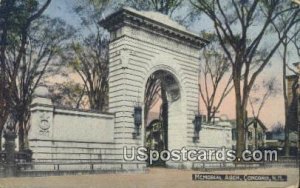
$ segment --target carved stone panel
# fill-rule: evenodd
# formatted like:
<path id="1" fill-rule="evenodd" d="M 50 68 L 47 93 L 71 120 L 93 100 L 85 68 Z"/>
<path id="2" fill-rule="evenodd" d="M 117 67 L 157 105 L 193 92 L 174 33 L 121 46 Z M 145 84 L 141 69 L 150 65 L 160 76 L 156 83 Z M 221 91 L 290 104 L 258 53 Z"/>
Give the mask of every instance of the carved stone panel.
<path id="1" fill-rule="evenodd" d="M 49 114 L 45 112 L 41 112 L 39 119 L 40 118 L 39 128 L 41 129 L 39 131 L 40 135 L 49 136 L 50 123 L 49 119 L 50 121 L 50 114 Z"/>

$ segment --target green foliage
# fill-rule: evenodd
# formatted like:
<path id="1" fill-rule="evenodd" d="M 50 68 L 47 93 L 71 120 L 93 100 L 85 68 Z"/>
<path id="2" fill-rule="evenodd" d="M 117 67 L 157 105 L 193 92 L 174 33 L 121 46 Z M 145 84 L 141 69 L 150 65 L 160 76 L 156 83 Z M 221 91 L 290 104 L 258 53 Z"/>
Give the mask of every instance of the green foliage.
<path id="1" fill-rule="evenodd" d="M 79 42 L 73 42 L 69 47 L 70 52 L 65 58 L 69 62 L 68 64 L 80 77 L 84 85 L 84 88 L 89 100 L 90 108 L 96 110 L 104 111 L 107 105 L 108 89 L 108 40 L 104 38 L 101 38 L 101 34 L 99 30 L 96 35 L 92 34 L 87 37 L 83 38 L 83 40 Z"/>
<path id="2" fill-rule="evenodd" d="M 86 94 L 82 84 L 76 83 L 73 81 L 65 81 L 67 82 L 60 83 L 56 83 L 50 86 L 49 90 L 51 94 L 51 98 L 54 105 L 72 108 L 86 108 L 87 102 L 83 99 Z"/>
<path id="3" fill-rule="evenodd" d="M 278 135 L 284 133 L 284 125 L 283 125 L 279 122 L 278 122 L 272 126 L 271 131 L 273 133 Z"/>
<path id="4" fill-rule="evenodd" d="M 15 114 L 17 121 L 15 127 L 18 131 L 20 149 L 24 149 L 26 141 L 26 135 L 29 129 L 30 106 L 35 89 L 60 63 L 59 58 L 66 46 L 66 41 L 70 39 L 74 34 L 74 29 L 63 21 L 57 18 L 52 19 L 42 15 L 52 0 L 45 1 L 43 5 L 38 3 L 41 1 L 29 0 L 22 1 L 18 0 L 10 1 L 5 0 L 0 3 L 1 14 L 0 21 L 3 27 L 0 28 L 1 40 L 1 54 L 1 76 L 5 74 L 5 79 L 7 86 L 8 97 L 2 98 L 1 94 L 0 102 L 4 101 L 9 105 L 5 110 L 11 114 Z"/>
<path id="5" fill-rule="evenodd" d="M 154 11 L 159 12 L 166 15 L 172 15 L 175 9 L 182 5 L 183 1 L 184 0 L 145 0 L 147 1 L 139 0 L 126 0 L 124 4 L 128 6 L 132 7 L 138 10 Z"/>
<path id="6" fill-rule="evenodd" d="M 35 0 L 16 0 L 12 1 L 8 0 L 2 0 L 0 6 L 0 21 L 1 25 L 4 24 L 6 29 L 8 30 L 8 36 L 7 45 L 14 45 L 16 40 L 16 38 L 22 31 L 28 27 L 28 19 L 36 13 L 39 9 L 39 1 Z"/>
<path id="7" fill-rule="evenodd" d="M 216 34 L 211 32 L 201 31 L 201 34 L 202 38 L 203 38 L 209 41 L 213 42 L 217 40 L 217 35 Z"/>

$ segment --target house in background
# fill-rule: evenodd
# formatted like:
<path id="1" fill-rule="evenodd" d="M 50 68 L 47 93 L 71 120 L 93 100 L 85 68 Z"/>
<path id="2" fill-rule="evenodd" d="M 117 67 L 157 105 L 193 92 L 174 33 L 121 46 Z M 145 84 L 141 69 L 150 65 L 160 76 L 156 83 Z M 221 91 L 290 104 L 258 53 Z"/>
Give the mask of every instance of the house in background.
<path id="1" fill-rule="evenodd" d="M 284 131 L 280 131 L 282 132 L 267 132 L 266 135 L 265 149 L 277 150 L 278 151 L 278 155 L 285 155 L 284 150 L 285 139 L 285 135 Z M 289 133 L 290 150 L 290 154 L 294 157 L 297 153 L 297 149 L 298 133 L 294 131 Z"/>
<path id="2" fill-rule="evenodd" d="M 266 134 L 267 129 L 266 127 L 260 119 L 256 118 L 249 118 L 247 122 L 247 133 L 246 145 L 248 146 L 247 149 L 252 150 L 263 148 L 265 146 Z"/>
<path id="3" fill-rule="evenodd" d="M 246 135 L 245 133 L 246 141 L 246 149 L 251 150 L 259 149 L 265 147 L 266 135 L 267 128 L 266 127 L 260 119 L 256 118 L 249 118 L 247 119 L 246 128 Z M 236 121 L 234 120 L 229 120 L 232 126 L 232 148 L 236 150 L 237 131 L 236 125 Z"/>

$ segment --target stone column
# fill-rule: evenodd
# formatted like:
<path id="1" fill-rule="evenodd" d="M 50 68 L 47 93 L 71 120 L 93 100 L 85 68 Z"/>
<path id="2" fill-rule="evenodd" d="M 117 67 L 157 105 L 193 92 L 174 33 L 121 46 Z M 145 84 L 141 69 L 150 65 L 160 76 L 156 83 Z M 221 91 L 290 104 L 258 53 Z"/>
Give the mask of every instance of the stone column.
<path id="1" fill-rule="evenodd" d="M 4 134 L 5 141 L 4 148 L 5 146 L 6 157 L 6 161 L 5 174 L 7 177 L 16 176 L 16 171 L 15 154 L 15 149 L 16 145 L 15 144 L 15 140 L 17 136 L 15 132 L 12 128 L 13 127 L 7 127 L 7 128 Z"/>

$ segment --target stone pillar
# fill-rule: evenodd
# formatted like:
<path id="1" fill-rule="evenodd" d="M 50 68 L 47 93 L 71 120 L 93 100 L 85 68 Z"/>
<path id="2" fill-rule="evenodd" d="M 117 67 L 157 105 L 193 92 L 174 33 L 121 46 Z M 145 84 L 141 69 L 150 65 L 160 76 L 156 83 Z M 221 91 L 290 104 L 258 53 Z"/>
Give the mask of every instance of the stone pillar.
<path id="1" fill-rule="evenodd" d="M 17 136 L 15 132 L 12 128 L 13 127 L 7 127 L 7 128 L 4 134 L 5 142 L 4 146 L 5 148 L 6 156 L 6 160 L 5 175 L 9 177 L 14 176 L 16 176 L 16 171 L 15 154 L 15 149 L 16 145 L 15 144 L 15 140 Z"/>
<path id="2" fill-rule="evenodd" d="M 33 140 L 46 139 L 50 139 L 52 138 L 53 126 L 53 119 L 54 107 L 52 102 L 49 96 L 50 95 L 48 89 L 45 85 L 39 85 L 36 89 L 33 96 L 33 100 L 31 104 L 31 123 L 32 125 L 28 133 L 28 138 L 29 142 Z"/>

